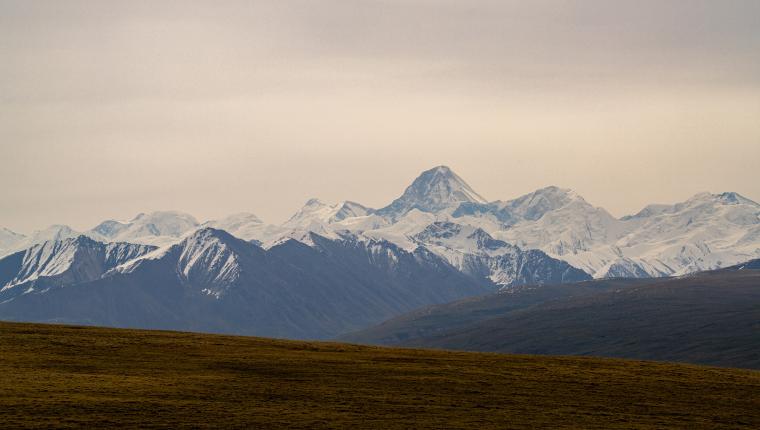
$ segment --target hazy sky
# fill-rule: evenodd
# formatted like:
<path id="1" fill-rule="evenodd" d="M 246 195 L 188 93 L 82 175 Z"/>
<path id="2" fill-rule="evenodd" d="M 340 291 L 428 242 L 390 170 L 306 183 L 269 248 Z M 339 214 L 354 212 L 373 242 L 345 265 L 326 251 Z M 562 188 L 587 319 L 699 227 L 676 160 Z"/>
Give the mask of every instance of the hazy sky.
<path id="1" fill-rule="evenodd" d="M 420 171 L 438 164 L 449 165 L 487 199 L 508 199 L 550 184 L 571 188 L 618 216 L 637 211 L 647 203 L 680 201 L 700 191 L 734 191 L 760 201 L 760 1 L 696 0 L 477 1 L 473 0 L 295 1 L 68 1 L 0 0 L 0 225 L 24 232 L 63 222 L 84 230 L 107 218 L 125 219 L 147 210 L 172 209 L 188 211 L 201 220 L 247 210 L 270 222 L 282 222 L 313 195 L 327 201 L 354 200 L 378 208 L 396 198 Z"/>

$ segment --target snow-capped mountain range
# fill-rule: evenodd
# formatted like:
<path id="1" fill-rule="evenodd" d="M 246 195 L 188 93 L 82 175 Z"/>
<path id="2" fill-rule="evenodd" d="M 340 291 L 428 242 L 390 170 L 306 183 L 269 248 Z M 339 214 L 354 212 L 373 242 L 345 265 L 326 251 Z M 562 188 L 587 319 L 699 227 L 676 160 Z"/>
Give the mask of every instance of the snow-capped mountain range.
<path id="1" fill-rule="evenodd" d="M 175 244 L 157 249 L 151 246 L 119 243 L 103 244 L 83 236 L 58 242 L 48 242 L 0 260 L 0 319 L 231 333 L 294 338 L 326 338 L 364 327 L 422 306 L 493 292 L 492 286 L 457 270 L 441 258 L 423 248 L 410 252 L 384 241 L 358 241 L 353 237 L 334 240 L 311 233 L 310 246 L 291 238 L 266 249 L 211 227 L 203 227 L 194 231 Z"/>
<path id="2" fill-rule="evenodd" d="M 137 215 L 134 219 L 125 222 L 112 220 L 104 221 L 86 234 L 95 239 L 106 241 L 114 241 L 158 245 L 164 245 L 174 243 L 186 233 L 199 227 L 199 223 L 193 216 L 177 211 L 160 211 L 147 214 L 143 213 Z"/>
<path id="3" fill-rule="evenodd" d="M 9 256 L 0 260 L 0 303 L 7 302 L 21 295 L 34 292 L 43 293 L 53 289 L 87 282 L 99 279 L 116 267 L 134 260 L 157 249 L 153 246 L 119 242 L 101 243 L 82 235 L 77 237 L 58 240 L 50 240 Z"/>
<path id="4" fill-rule="evenodd" d="M 487 201 L 447 167 L 440 166 L 422 173 L 397 199 L 379 210 L 349 201 L 331 204 L 312 198 L 287 221 L 279 225 L 268 224 L 247 212 L 201 223 L 183 212 L 165 211 L 141 214 L 128 221 L 108 220 L 83 233 L 59 224 L 26 236 L 0 228 L 0 319 L 207 331 L 298 338 L 327 338 L 368 326 L 416 308 L 500 290 L 511 292 L 524 285 L 559 284 L 608 277 L 648 277 L 677 275 L 729 266 L 760 257 L 760 205 L 735 193 L 699 194 L 684 202 L 671 205 L 650 205 L 630 217 L 615 218 L 602 208 L 595 207 L 571 190 L 547 187 L 512 200 Z"/>
<path id="5" fill-rule="evenodd" d="M 349 201 L 332 205 L 313 198 L 282 225 L 266 224 L 254 215 L 245 213 L 200 223 L 190 215 L 174 211 L 141 214 L 128 221 L 107 220 L 87 232 L 77 232 L 66 226 L 53 226 L 26 236 L 0 228 L 0 257 L 49 241 L 59 241 L 84 235 L 100 242 L 118 242 L 169 247 L 201 228 L 211 227 L 226 231 L 238 238 L 260 244 L 266 249 L 292 238 L 311 246 L 311 233 L 335 240 L 350 235 L 360 241 L 387 241 L 409 252 L 423 246 L 462 270 L 477 265 L 489 268 L 486 277 L 502 287 L 518 282 L 516 265 L 505 268 L 493 260 L 537 250 L 549 258 L 561 261 L 594 277 L 648 277 L 678 275 L 728 266 L 760 257 L 760 204 L 734 193 L 698 194 L 684 202 L 668 205 L 649 205 L 634 215 L 616 218 L 603 209 L 592 205 L 574 191 L 555 187 L 547 187 L 512 200 L 487 201 L 447 166 L 439 166 L 422 173 L 400 196 L 386 207 L 374 209 Z"/>

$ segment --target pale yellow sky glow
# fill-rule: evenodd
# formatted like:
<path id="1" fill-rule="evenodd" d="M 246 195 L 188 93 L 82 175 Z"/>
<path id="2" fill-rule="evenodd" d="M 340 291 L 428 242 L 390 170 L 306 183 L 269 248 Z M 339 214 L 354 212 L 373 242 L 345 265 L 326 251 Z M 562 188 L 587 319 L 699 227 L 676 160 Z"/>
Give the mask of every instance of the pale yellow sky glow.
<path id="1" fill-rule="evenodd" d="M 567 186 L 617 216 L 635 212 L 648 203 L 679 202 L 700 191 L 734 191 L 760 201 L 760 2 L 691 0 L 601 1 L 476 1 L 472 0 L 298 1 L 0 1 L 0 226 L 26 233 L 59 222 L 84 230 L 107 218 L 126 219 L 140 212 L 164 209 L 184 210 L 203 220 L 241 211 L 253 212 L 268 222 L 282 222 L 312 196 L 328 201 L 353 200 L 377 208 L 390 202 L 423 170 L 442 163 L 450 166 L 486 199 L 509 199 L 547 185 Z"/>

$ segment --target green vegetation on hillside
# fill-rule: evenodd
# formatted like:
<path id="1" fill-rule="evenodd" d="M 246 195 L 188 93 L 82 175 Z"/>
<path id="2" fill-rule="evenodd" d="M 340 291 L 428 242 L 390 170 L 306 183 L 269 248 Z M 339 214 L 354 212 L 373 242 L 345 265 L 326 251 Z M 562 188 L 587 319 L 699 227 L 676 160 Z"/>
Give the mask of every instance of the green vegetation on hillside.
<path id="1" fill-rule="evenodd" d="M 72 427 L 105 428 L 121 427 L 220 428 L 511 428 L 518 427 L 561 428 L 760 428 L 760 372 L 659 363 L 607 359 L 524 356 L 380 348 L 331 343 L 314 343 L 200 334 L 9 323 L 0 323 L 0 427 Z"/>

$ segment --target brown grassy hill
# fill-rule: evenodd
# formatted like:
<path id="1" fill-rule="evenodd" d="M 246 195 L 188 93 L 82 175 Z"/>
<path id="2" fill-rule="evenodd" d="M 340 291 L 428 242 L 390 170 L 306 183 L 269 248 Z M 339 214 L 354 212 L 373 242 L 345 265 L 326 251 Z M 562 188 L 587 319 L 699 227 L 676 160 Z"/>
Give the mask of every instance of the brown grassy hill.
<path id="1" fill-rule="evenodd" d="M 504 428 L 759 428 L 760 420 L 760 372 L 625 360 L 526 356 L 367 347 L 333 343 L 314 343 L 200 334 L 9 323 L 0 323 L 0 393 L 1 427 L 170 428 Z"/>

